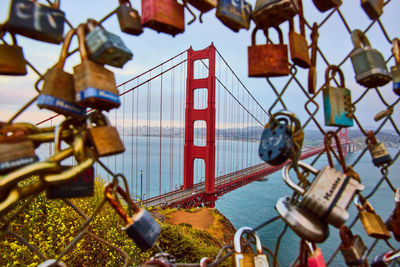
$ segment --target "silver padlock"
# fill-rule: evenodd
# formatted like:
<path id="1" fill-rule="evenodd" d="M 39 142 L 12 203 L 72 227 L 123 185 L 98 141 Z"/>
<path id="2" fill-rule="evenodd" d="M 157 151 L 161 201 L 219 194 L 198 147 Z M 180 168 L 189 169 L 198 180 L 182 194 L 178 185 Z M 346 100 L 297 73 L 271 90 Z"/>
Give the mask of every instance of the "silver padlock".
<path id="1" fill-rule="evenodd" d="M 234 258 L 234 265 L 238 267 L 241 266 L 248 267 L 246 266 L 250 265 L 257 267 L 269 267 L 269 263 L 267 257 L 263 252 L 261 242 L 259 238 L 252 228 L 248 227 L 242 227 L 236 231 L 234 238 L 234 251 L 235 249 Z M 252 260 L 250 259 L 251 255 L 242 253 L 241 242 L 241 238 L 244 233 L 249 233 L 254 237 L 256 244 L 256 249 L 257 253 Z"/>
<path id="2" fill-rule="evenodd" d="M 350 176 L 339 171 L 329 166 L 325 166 L 319 171 L 313 167 L 299 160 L 298 165 L 307 171 L 317 176 L 316 177 L 307 191 L 292 181 L 289 175 L 289 170 L 294 167 L 292 162 L 288 163 L 282 170 L 282 176 L 287 185 L 303 196 L 300 205 L 300 207 L 308 210 L 318 218 L 326 221 L 336 227 L 340 227 L 349 217 L 347 209 L 356 192 L 363 190 L 364 186 L 355 179 Z"/>

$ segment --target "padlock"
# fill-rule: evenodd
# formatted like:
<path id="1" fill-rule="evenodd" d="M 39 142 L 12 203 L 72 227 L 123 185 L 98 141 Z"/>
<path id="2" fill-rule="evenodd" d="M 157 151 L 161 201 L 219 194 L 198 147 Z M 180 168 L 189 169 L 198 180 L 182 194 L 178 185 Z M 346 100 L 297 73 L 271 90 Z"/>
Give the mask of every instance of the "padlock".
<path id="1" fill-rule="evenodd" d="M 264 29 L 280 25 L 283 22 L 292 19 L 299 11 L 299 5 L 298 0 L 257 0 L 256 4 L 251 16 L 254 21 L 256 26 Z"/>
<path id="2" fill-rule="evenodd" d="M 344 76 L 342 72 L 338 66 L 331 65 L 326 69 L 325 76 L 325 85 L 323 89 L 324 116 L 326 126 L 349 127 L 353 126 L 353 119 L 352 115 L 353 109 L 352 110 L 351 91 L 345 87 L 345 83 Z M 329 83 L 330 78 L 329 74 L 331 70 L 333 76 L 338 72 L 340 79 L 340 87 L 331 87 Z"/>
<path id="3" fill-rule="evenodd" d="M 298 204 L 293 203 L 289 197 L 282 197 L 276 202 L 275 208 L 280 216 L 291 229 L 299 236 L 305 239 L 318 243 L 322 243 L 328 238 L 329 234 L 329 230 L 328 225 L 326 222 L 319 219 L 314 215 L 305 209 L 298 206 Z"/>
<path id="4" fill-rule="evenodd" d="M 217 4 L 217 0 L 188 0 L 188 4 L 189 3 L 197 9 L 202 13 L 205 13 L 215 8 L 216 8 Z"/>
<path id="5" fill-rule="evenodd" d="M 13 170 L 32 163 L 38 161 L 38 157 L 35 155 L 35 151 L 33 142 L 27 139 L 28 133 L 10 125 L 11 126 L 5 126 L 0 129 L 0 174 L 4 174 Z"/>
<path id="6" fill-rule="evenodd" d="M 248 30 L 250 26 L 250 18 L 252 7 L 249 3 L 244 0 L 217 0 L 217 6 L 216 15 L 219 20 L 226 26 L 232 30 L 232 31 L 237 32 L 241 29 L 245 29 Z"/>
<path id="7" fill-rule="evenodd" d="M 307 262 L 309 267 L 326 267 L 325 261 L 323 257 L 322 250 L 319 248 L 315 246 L 315 244 L 308 241 L 305 241 L 310 251 L 310 255 L 308 257 Z"/>
<path id="8" fill-rule="evenodd" d="M 303 13 L 302 0 L 298 0 L 299 10 L 299 16 L 300 34 L 296 33 L 294 29 L 294 25 L 293 18 L 289 19 L 289 28 L 290 26 L 289 35 L 289 43 L 291 58 L 294 64 L 303 68 L 310 68 L 311 64 L 310 57 L 308 51 L 308 45 L 305 36 L 305 26 L 304 22 Z"/>
<path id="9" fill-rule="evenodd" d="M 320 12 L 324 12 L 332 8 L 334 8 L 339 7 L 342 3 L 342 1 L 340 0 L 313 0 L 314 5 L 315 5 Z"/>
<path id="10" fill-rule="evenodd" d="M 68 54 L 68 50 L 72 38 L 75 33 L 73 28 L 67 35 L 63 44 L 59 60 L 53 67 L 48 70 L 44 76 L 44 82 L 42 90 L 37 100 L 37 104 L 39 108 L 45 108 L 67 116 L 86 116 L 86 110 L 78 106 L 75 100 L 75 91 L 73 75 L 64 71 L 63 68 Z"/>
<path id="11" fill-rule="evenodd" d="M 101 65 L 89 60 L 85 44 L 85 25 L 82 24 L 78 27 L 77 32 L 79 43 L 79 47 L 82 63 L 74 67 L 74 84 L 76 92 L 76 99 L 79 105 L 83 107 L 89 107 L 102 110 L 109 110 L 113 108 L 118 108 L 120 105 L 119 93 L 115 81 L 114 73 L 108 70 Z"/>
<path id="12" fill-rule="evenodd" d="M 359 235 L 354 236 L 351 231 L 347 226 L 343 225 L 340 228 L 340 237 L 342 241 L 340 246 L 340 250 L 344 258 L 347 265 L 349 266 L 362 265 L 366 258 L 368 250 L 363 241 Z"/>
<path id="13" fill-rule="evenodd" d="M 0 44 L 0 74 L 11 75 L 25 75 L 27 74 L 25 58 L 24 57 L 22 47 L 17 45 L 17 41 L 14 34 L 9 34 L 11 35 L 13 44 L 11 45 L 4 44 Z"/>
<path id="14" fill-rule="evenodd" d="M 392 50 L 396 65 L 395 63 L 395 65 L 391 67 L 391 75 L 393 79 L 393 90 L 396 95 L 400 96 L 400 41 L 398 38 L 394 38 L 392 42 Z"/>
<path id="15" fill-rule="evenodd" d="M 128 61 L 132 59 L 133 55 L 131 51 L 126 46 L 120 37 L 112 33 L 105 30 L 101 24 L 92 19 L 88 19 L 87 24 L 88 33 L 85 37 L 86 48 L 87 47 L 89 51 L 90 59 L 95 62 L 99 64 L 105 64 L 116 67 L 122 68 L 124 64 Z"/>
<path id="16" fill-rule="evenodd" d="M 233 266 L 244 266 L 265 267 L 269 267 L 269 263 L 266 255 L 263 254 L 261 242 L 259 238 L 253 230 L 252 228 L 248 227 L 242 227 L 236 231 L 234 238 L 234 251 L 235 249 L 234 255 Z M 242 251 L 241 242 L 241 237 L 246 233 L 250 234 L 254 237 L 256 244 L 256 255 L 253 255 L 253 253 Z"/>
<path id="17" fill-rule="evenodd" d="M 369 202 L 362 197 L 360 195 L 354 199 L 356 206 L 359 211 L 358 217 L 359 217 L 367 234 L 372 237 L 380 239 L 387 239 L 391 237 L 389 232 L 379 215 L 375 213 L 375 211 Z"/>
<path id="18" fill-rule="evenodd" d="M 108 201 L 116 211 L 121 218 L 126 222 L 126 226 L 121 230 L 124 230 L 130 238 L 132 238 L 137 246 L 143 251 L 147 250 L 152 247 L 155 243 L 159 235 L 160 235 L 161 229 L 157 222 L 154 219 L 151 214 L 144 209 L 138 207 L 132 200 L 129 195 L 128 191 L 126 192 L 119 186 L 115 189 L 118 193 L 123 199 L 131 208 L 134 213 L 135 214 L 131 217 L 124 211 L 116 197 L 113 193 L 113 189 L 114 185 L 111 183 L 105 187 L 105 196 Z"/>
<path id="19" fill-rule="evenodd" d="M 176 34 L 183 33 L 185 29 L 184 6 L 178 3 L 177 0 L 165 0 L 161 1 L 157 0 L 142 0 L 142 9 L 141 24 L 145 27 L 150 28 L 156 31 L 166 33 L 175 36 Z"/>
<path id="20" fill-rule="evenodd" d="M 5 29 L 11 33 L 18 34 L 41 41 L 59 44 L 63 39 L 64 24 L 65 18 L 65 13 L 59 9 L 59 0 L 55 0 L 55 3 L 50 6 L 44 5 L 36 1 L 24 0 L 12 0 L 10 11 L 9 18 L 5 25 Z"/>
<path id="21" fill-rule="evenodd" d="M 364 10 L 368 16 L 371 20 L 375 20 L 379 18 L 383 12 L 384 0 L 361 0 L 361 5 Z"/>
<path id="22" fill-rule="evenodd" d="M 256 45 L 256 32 L 260 29 L 256 27 L 252 33 L 252 44 L 248 48 L 248 77 L 274 77 L 285 76 L 289 75 L 288 49 L 287 45 L 283 44 L 283 36 L 280 28 L 276 27 L 274 28 L 277 30 L 279 37 L 279 44 L 270 44 L 268 43 L 260 45 Z M 264 31 L 265 36 L 268 37 L 268 31 Z"/>
<path id="23" fill-rule="evenodd" d="M 132 6 L 129 0 L 119 0 L 120 4 L 120 5 L 116 10 L 116 12 L 118 19 L 121 31 L 130 34 L 138 36 L 143 33 L 143 29 L 141 23 L 141 19 L 137 10 L 132 8 Z"/>
<path id="24" fill-rule="evenodd" d="M 369 41 L 364 33 L 360 30 L 356 29 L 351 33 L 354 49 L 351 53 L 350 56 L 353 67 L 356 74 L 356 80 L 359 84 L 368 88 L 383 86 L 393 79 L 392 78 L 387 69 L 385 60 L 382 55 L 378 50 L 372 48 Z"/>
<path id="25" fill-rule="evenodd" d="M 384 253 L 379 255 L 375 256 L 372 262 L 371 263 L 371 267 L 384 267 L 389 266 L 392 262 L 400 257 L 400 252 L 399 250 L 395 251 L 390 250 L 390 251 Z"/>
<path id="26" fill-rule="evenodd" d="M 124 145 L 116 128 L 112 127 L 107 117 L 99 111 L 96 111 L 89 114 L 88 118 L 89 130 L 89 138 L 98 156 L 101 157 L 123 153 L 125 149 Z M 92 127 L 95 125 L 97 127 Z"/>
<path id="27" fill-rule="evenodd" d="M 389 225 L 391 229 L 389 229 L 393 234 L 396 240 L 399 241 L 400 241 L 400 188 L 398 188 L 395 193 L 394 198 L 395 204 L 395 208 L 389 220 Z"/>
<path id="28" fill-rule="evenodd" d="M 376 138 L 373 132 L 372 131 L 368 131 L 367 133 L 367 137 L 366 142 L 368 146 L 368 149 L 371 155 L 372 159 L 374 165 L 378 167 L 387 166 L 391 164 L 392 160 L 391 156 L 388 152 L 383 142 L 378 143 Z"/>

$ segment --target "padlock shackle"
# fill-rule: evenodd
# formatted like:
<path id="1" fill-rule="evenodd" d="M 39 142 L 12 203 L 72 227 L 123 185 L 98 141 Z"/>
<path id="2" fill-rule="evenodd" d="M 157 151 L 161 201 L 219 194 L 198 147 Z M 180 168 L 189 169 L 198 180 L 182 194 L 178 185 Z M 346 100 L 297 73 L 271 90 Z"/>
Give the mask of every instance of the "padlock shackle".
<path id="1" fill-rule="evenodd" d="M 375 211 L 371 204 L 363 197 L 359 194 L 354 197 L 354 200 L 353 200 L 358 210 L 361 211 L 365 210 L 372 213 L 375 213 Z"/>
<path id="2" fill-rule="evenodd" d="M 51 4 L 51 7 L 55 9 L 59 9 L 60 4 L 60 0 L 54 0 L 54 2 L 55 3 Z"/>
<path id="3" fill-rule="evenodd" d="M 291 130 L 292 130 L 293 134 L 294 135 L 298 134 L 299 131 L 302 131 L 302 128 L 300 120 L 297 117 L 293 112 L 286 110 L 281 110 L 271 115 L 271 119 L 275 119 L 275 117 L 280 116 L 285 116 L 289 118 L 291 123 L 294 123 L 294 125 Z M 276 119 L 279 120 L 280 118 Z"/>
<path id="4" fill-rule="evenodd" d="M 119 4 L 122 5 L 126 5 L 132 8 L 131 2 L 128 0 L 119 0 Z"/>
<path id="5" fill-rule="evenodd" d="M 345 247 L 351 247 L 354 241 L 355 237 L 352 232 L 347 226 L 343 225 L 341 225 L 339 230 L 339 234 L 342 241 L 342 245 Z"/>
<path id="6" fill-rule="evenodd" d="M 263 30 L 259 27 L 257 26 L 253 29 L 251 37 L 251 45 L 254 46 L 256 45 L 256 34 L 258 30 Z M 268 43 L 268 40 L 266 36 L 266 43 Z M 265 32 L 264 30 L 264 34 L 265 36 Z"/>
<path id="7" fill-rule="evenodd" d="M 77 29 L 76 33 L 78 37 L 79 49 L 82 63 L 83 62 L 88 60 L 88 55 L 86 46 L 85 41 L 85 32 L 86 24 L 80 24 Z"/>
<path id="8" fill-rule="evenodd" d="M 361 30 L 357 29 L 352 31 L 351 36 L 354 47 L 354 49 L 359 49 L 363 47 L 371 47 L 371 45 L 368 39 L 365 34 Z"/>
<path id="9" fill-rule="evenodd" d="M 88 114 L 87 121 L 88 128 L 92 128 L 92 124 L 94 123 L 98 126 L 96 127 L 105 126 L 111 126 L 111 124 L 107 116 L 102 113 L 101 110 L 94 110 L 94 111 Z"/>
<path id="10" fill-rule="evenodd" d="M 303 14 L 303 9 L 302 0 L 297 0 L 299 9 L 299 11 L 298 15 L 299 19 L 300 33 L 305 39 L 305 24 Z M 291 32 L 295 32 L 294 25 L 294 19 L 293 17 L 289 19 L 289 31 Z"/>
<path id="11" fill-rule="evenodd" d="M 282 170 L 282 177 L 286 184 L 297 192 L 302 195 L 304 195 L 306 191 L 300 186 L 294 182 L 293 181 L 291 178 L 289 173 L 292 168 L 294 168 L 294 163 L 291 161 L 284 166 Z M 308 170 L 309 171 L 313 174 L 316 175 L 319 171 L 315 168 L 313 166 L 309 165 L 302 161 L 298 161 L 297 164 L 304 169 Z"/>
<path id="12" fill-rule="evenodd" d="M 270 28 L 274 28 L 277 32 L 279 37 L 279 44 L 284 44 L 283 35 L 281 29 L 280 30 L 279 26 L 275 26 Z M 269 28 L 265 28 L 267 29 L 264 29 L 264 33 L 267 38 L 267 42 L 268 44 L 269 34 Z M 273 44 L 272 41 L 271 43 Z"/>
<path id="13" fill-rule="evenodd" d="M 332 131 L 329 131 L 325 133 L 324 137 L 324 141 L 325 149 L 330 167 L 334 169 L 333 157 L 332 159 L 332 154 L 335 154 L 334 150 L 331 145 L 331 141 L 332 137 L 334 139 L 336 144 L 336 148 L 338 152 L 337 160 L 338 160 L 342 168 L 344 174 L 347 171 L 346 164 L 343 153 L 341 144 L 339 138 L 336 133 Z"/>
<path id="14" fill-rule="evenodd" d="M 345 88 L 345 78 L 343 73 L 339 67 L 335 65 L 329 65 L 326 70 L 325 73 L 325 82 L 327 86 L 330 86 L 330 80 L 332 76 L 332 79 L 335 75 L 335 74 L 339 74 L 340 81 L 340 85 L 338 85 L 342 88 Z M 331 77 L 330 75 L 331 73 L 332 75 Z"/>
<path id="15" fill-rule="evenodd" d="M 68 52 L 71 42 L 72 39 L 76 32 L 76 30 L 75 29 L 71 29 L 67 34 L 65 38 L 64 42 L 62 46 L 61 53 L 58 62 L 56 63 L 56 67 L 60 69 L 63 69 L 65 64 L 66 59 L 68 56 Z"/>
<path id="16" fill-rule="evenodd" d="M 400 40 L 398 38 L 394 38 L 392 42 L 392 50 L 393 54 L 396 64 L 396 65 L 400 65 Z"/>
<path id="17" fill-rule="evenodd" d="M 372 145 L 376 145 L 378 143 L 375 135 L 373 132 L 374 131 L 368 131 L 367 134 L 366 143 L 368 146 Z"/>
<path id="18" fill-rule="evenodd" d="M 236 253 L 242 253 L 241 246 L 241 238 L 244 233 L 246 233 L 250 234 L 255 238 L 256 244 L 256 249 L 258 254 L 262 254 L 262 247 L 261 242 L 259 238 L 252 228 L 248 227 L 242 227 L 236 231 L 234 238 L 234 248 Z"/>
<path id="19" fill-rule="evenodd" d="M 87 20 L 87 24 L 86 22 L 87 28 L 87 29 L 90 33 L 92 31 L 98 26 L 104 29 L 104 27 L 97 21 L 91 18 L 90 18 L 88 19 Z"/>

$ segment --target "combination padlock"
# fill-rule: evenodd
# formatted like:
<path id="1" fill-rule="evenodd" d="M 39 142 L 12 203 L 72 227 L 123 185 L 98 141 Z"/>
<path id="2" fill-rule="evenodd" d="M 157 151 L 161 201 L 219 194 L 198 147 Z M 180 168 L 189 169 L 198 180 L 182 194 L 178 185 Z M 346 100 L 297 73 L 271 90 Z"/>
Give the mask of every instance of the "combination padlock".
<path id="1" fill-rule="evenodd" d="M 77 104 L 75 100 L 75 91 L 73 75 L 63 70 L 68 53 L 68 51 L 72 38 L 75 33 L 75 29 L 71 29 L 66 36 L 62 48 L 59 60 L 53 67 L 48 70 L 44 76 L 42 90 L 37 100 L 37 104 L 39 108 L 45 108 L 64 115 L 67 116 L 80 116 L 82 117 L 86 115 L 86 111 Z"/>
<path id="2" fill-rule="evenodd" d="M 280 25 L 280 24 L 293 18 L 299 11 L 299 5 L 298 0 L 257 0 L 256 4 L 251 16 L 257 26 L 264 29 Z"/>
<path id="3" fill-rule="evenodd" d="M 370 153 L 372 158 L 373 164 L 378 167 L 387 166 L 391 164 L 392 160 L 391 156 L 388 152 L 383 142 L 378 143 L 376 138 L 373 132 L 372 131 L 368 131 L 367 133 L 367 137 L 366 142 Z"/>
<path id="4" fill-rule="evenodd" d="M 23 53 L 22 47 L 17 45 L 17 41 L 14 34 L 10 34 L 12 39 L 13 44 L 11 45 L 4 44 L 0 44 L 0 74 L 9 75 L 26 75 L 27 73 L 26 66 L 26 62 Z"/>
<path id="5" fill-rule="evenodd" d="M 234 251 L 235 249 L 234 255 L 233 266 L 239 267 L 243 266 L 244 267 L 248 267 L 252 266 L 257 267 L 269 267 L 269 263 L 266 255 L 263 254 L 261 242 L 259 238 L 255 233 L 252 228 L 248 227 L 242 227 L 236 231 L 234 238 Z M 256 255 L 253 255 L 253 253 L 246 252 L 242 250 L 241 243 L 241 237 L 246 233 L 250 234 L 254 237 L 256 244 Z"/>
<path id="6" fill-rule="evenodd" d="M 381 218 L 375 211 L 369 202 L 362 197 L 358 195 L 354 200 L 356 206 L 359 211 L 358 217 L 359 217 L 364 228 L 367 234 L 372 237 L 380 239 L 387 239 L 391 237 L 391 236 L 386 226 L 383 222 Z"/>
<path id="7" fill-rule="evenodd" d="M 384 0 L 361 0 L 361 5 L 364 10 L 368 16 L 371 20 L 375 20 L 379 18 L 383 12 Z"/>
<path id="8" fill-rule="evenodd" d="M 349 127 L 353 126 L 353 121 L 352 112 L 353 112 L 351 96 L 351 91 L 345 87 L 345 82 L 343 73 L 339 67 L 331 65 L 326 69 L 325 76 L 325 85 L 323 89 L 324 118 L 326 126 Z M 334 87 L 330 86 L 329 81 L 331 79 L 330 72 L 332 72 L 332 75 L 339 74 L 340 80 L 340 87 Z"/>
<path id="9" fill-rule="evenodd" d="M 105 64 L 116 67 L 122 68 L 124 64 L 128 61 L 132 59 L 133 55 L 129 49 L 124 43 L 120 37 L 104 29 L 103 26 L 96 21 L 92 19 L 88 19 L 87 24 L 88 33 L 86 34 L 85 39 L 86 46 L 89 51 L 90 59 L 99 64 Z"/>
<path id="10" fill-rule="evenodd" d="M 371 263 L 371 267 L 384 267 L 389 266 L 392 262 L 400 257 L 400 252 L 399 250 L 397 251 L 389 251 L 385 253 L 375 256 L 372 262 Z"/>
<path id="11" fill-rule="evenodd" d="M 250 15 L 252 10 L 252 6 L 244 0 L 217 0 L 217 6 L 216 15 L 219 20 L 226 26 L 232 30 L 232 31 L 237 32 L 241 29 L 245 29 L 248 30 L 250 26 L 250 19 L 251 21 Z"/>
<path id="12" fill-rule="evenodd" d="M 393 90 L 396 95 L 400 96 L 400 41 L 398 38 L 394 38 L 392 42 L 392 50 L 396 65 L 395 63 L 395 65 L 391 67 L 391 75 L 393 79 Z"/>
<path id="13" fill-rule="evenodd" d="M 342 1 L 340 0 L 313 0 L 314 5 L 315 5 L 320 12 L 324 12 L 332 8 L 334 8 L 339 7 L 342 3 Z"/>
<path id="14" fill-rule="evenodd" d="M 125 151 L 124 145 L 116 128 L 112 126 L 107 117 L 99 111 L 94 111 L 88 115 L 88 122 L 89 138 L 91 142 L 98 157 L 102 157 L 106 156 L 115 155 L 121 153 Z"/>
<path id="15" fill-rule="evenodd" d="M 323 257 L 322 250 L 315 245 L 315 244 L 308 241 L 305 241 L 308 246 L 310 253 L 307 259 L 307 261 L 308 267 L 326 267 L 325 261 Z"/>
<path id="16" fill-rule="evenodd" d="M 76 92 L 76 100 L 80 106 L 103 110 L 108 110 L 119 107 L 121 103 L 119 97 L 119 93 L 115 81 L 114 73 L 104 67 L 104 66 L 89 60 L 85 42 L 85 24 L 80 24 L 77 30 L 79 45 L 79 49 L 82 63 L 74 67 L 74 84 Z"/>
<path id="17" fill-rule="evenodd" d="M 120 5 L 116 10 L 116 12 L 118 19 L 121 31 L 126 33 L 129 34 L 138 36 L 139 35 L 143 33 L 143 29 L 141 23 L 141 19 L 137 10 L 132 8 L 132 6 L 129 0 L 119 0 L 120 4 Z"/>
<path id="18" fill-rule="evenodd" d="M 105 196 L 108 201 L 122 219 L 126 222 L 126 226 L 121 230 L 124 230 L 130 238 L 132 238 L 137 246 L 143 251 L 150 249 L 155 243 L 157 239 L 161 232 L 161 229 L 157 222 L 154 219 L 151 214 L 144 209 L 139 208 L 132 200 L 129 195 L 129 193 L 124 191 L 121 187 L 117 186 L 115 190 L 124 200 L 130 207 L 135 214 L 131 217 L 125 212 L 120 203 L 117 199 L 113 191 L 114 185 L 111 183 L 105 187 Z"/>
<path id="19" fill-rule="evenodd" d="M 359 266 L 363 264 L 366 260 L 367 253 L 368 249 L 359 235 L 354 236 L 350 229 L 347 226 L 343 225 L 340 228 L 340 237 L 342 242 L 340 246 L 340 250 L 344 258 L 347 265 L 350 266 Z"/>
<path id="20" fill-rule="evenodd" d="M 392 78 L 387 69 L 385 60 L 382 55 L 379 51 L 371 47 L 370 43 L 368 39 L 364 33 L 360 30 L 357 29 L 352 32 L 352 41 L 355 49 L 351 52 L 350 56 L 353 67 L 356 74 L 356 80 L 359 84 L 368 88 L 383 86 L 393 79 Z"/>

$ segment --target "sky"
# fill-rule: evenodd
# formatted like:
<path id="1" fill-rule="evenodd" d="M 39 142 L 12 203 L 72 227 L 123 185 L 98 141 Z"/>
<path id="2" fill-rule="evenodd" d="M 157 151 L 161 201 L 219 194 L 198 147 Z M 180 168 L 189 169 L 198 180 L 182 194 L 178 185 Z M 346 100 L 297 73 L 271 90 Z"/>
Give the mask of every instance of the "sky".
<path id="1" fill-rule="evenodd" d="M 251 42 L 251 32 L 254 27 L 253 21 L 249 31 L 241 29 L 238 34 L 223 25 L 215 16 L 215 9 L 203 15 L 203 24 L 196 20 L 192 25 L 186 25 L 185 32 L 174 37 L 163 33 L 158 33 L 151 29 L 145 28 L 143 34 L 139 36 L 128 35 L 120 31 L 116 14 L 108 19 L 103 25 L 107 30 L 119 35 L 134 54 L 134 58 L 125 65 L 123 69 L 109 67 L 116 75 L 117 84 L 127 80 L 171 57 L 187 49 L 191 46 L 196 50 L 206 48 L 212 41 L 220 52 L 257 100 L 267 109 L 276 98 L 265 80 L 261 78 L 247 78 L 247 48 Z M 28 68 L 28 76 L 0 76 L 0 107 L 1 121 L 7 120 L 25 103 L 35 96 L 34 84 L 37 78 L 36 74 Z M 336 13 L 325 24 L 320 32 L 319 45 L 330 62 L 337 65 L 352 49 L 351 38 Z M 65 12 L 68 19 L 75 26 L 89 18 L 100 19 L 118 6 L 118 0 L 73 0 L 61 1 L 61 9 Z M 37 41 L 18 35 L 18 44 L 23 47 L 25 57 L 37 67 L 39 71 L 43 73 L 57 61 L 61 46 Z M 357 28 L 365 29 L 371 21 L 360 7 L 361 0 L 345 0 L 340 9 L 352 30 Z M 372 117 L 383 108 L 374 91 L 370 90 L 364 100 L 357 107 L 357 114 L 364 125 L 377 126 Z M 381 20 L 391 38 L 400 36 L 400 21 L 397 14 L 400 9 L 400 1 L 393 0 L 385 6 Z M 307 117 L 303 107 L 305 99 L 304 95 L 297 86 L 291 86 L 284 97 L 289 109 L 297 114 L 303 122 Z M 372 46 L 382 52 L 386 59 L 391 55 L 391 47 L 382 34 L 379 26 L 376 22 L 367 34 Z M 348 59 L 342 69 L 346 78 L 346 87 L 352 91 L 353 100 L 365 90 L 355 82 L 353 67 Z M 40 110 L 33 104 L 17 121 L 29 121 L 34 123 L 53 115 L 51 111 Z M 304 14 L 307 20 L 311 24 L 315 21 L 320 23 L 329 12 L 321 13 L 315 8 L 311 0 L 304 0 Z M 7 20 L 11 1 L 7 0 L 0 0 L 0 24 Z M 381 88 L 382 94 L 390 103 L 399 97 L 392 93 L 392 82 Z M 324 73 L 326 66 L 319 56 L 317 65 L 318 73 L 318 87 L 324 83 Z M 76 54 L 67 61 L 65 70 L 71 72 L 73 66 L 79 64 L 80 57 Z M 274 78 L 270 80 L 280 89 L 287 78 Z M 307 71 L 299 69 L 299 78 L 306 87 Z M 280 25 L 284 35 L 284 42 L 287 43 L 288 24 L 286 22 Z M 395 109 L 393 117 L 396 122 L 400 124 L 399 111 Z M 132 1 L 133 7 L 141 12 L 140 1 Z M 260 32 L 257 36 L 257 43 L 265 43 L 265 39 Z M 185 14 L 186 23 L 192 17 L 186 9 Z M 392 58 L 388 65 L 388 69 L 395 64 Z M 319 112 L 317 119 L 323 121 L 322 112 Z M 306 35 L 309 43 L 310 30 L 307 29 Z M 276 34 L 271 32 L 271 38 L 277 40 Z M 254 6 L 256 1 L 252 0 L 248 2 Z M 317 100 L 321 103 L 322 97 L 318 95 Z M 192 7 L 193 12 L 200 13 Z M 75 40 L 71 46 L 76 47 Z"/>

